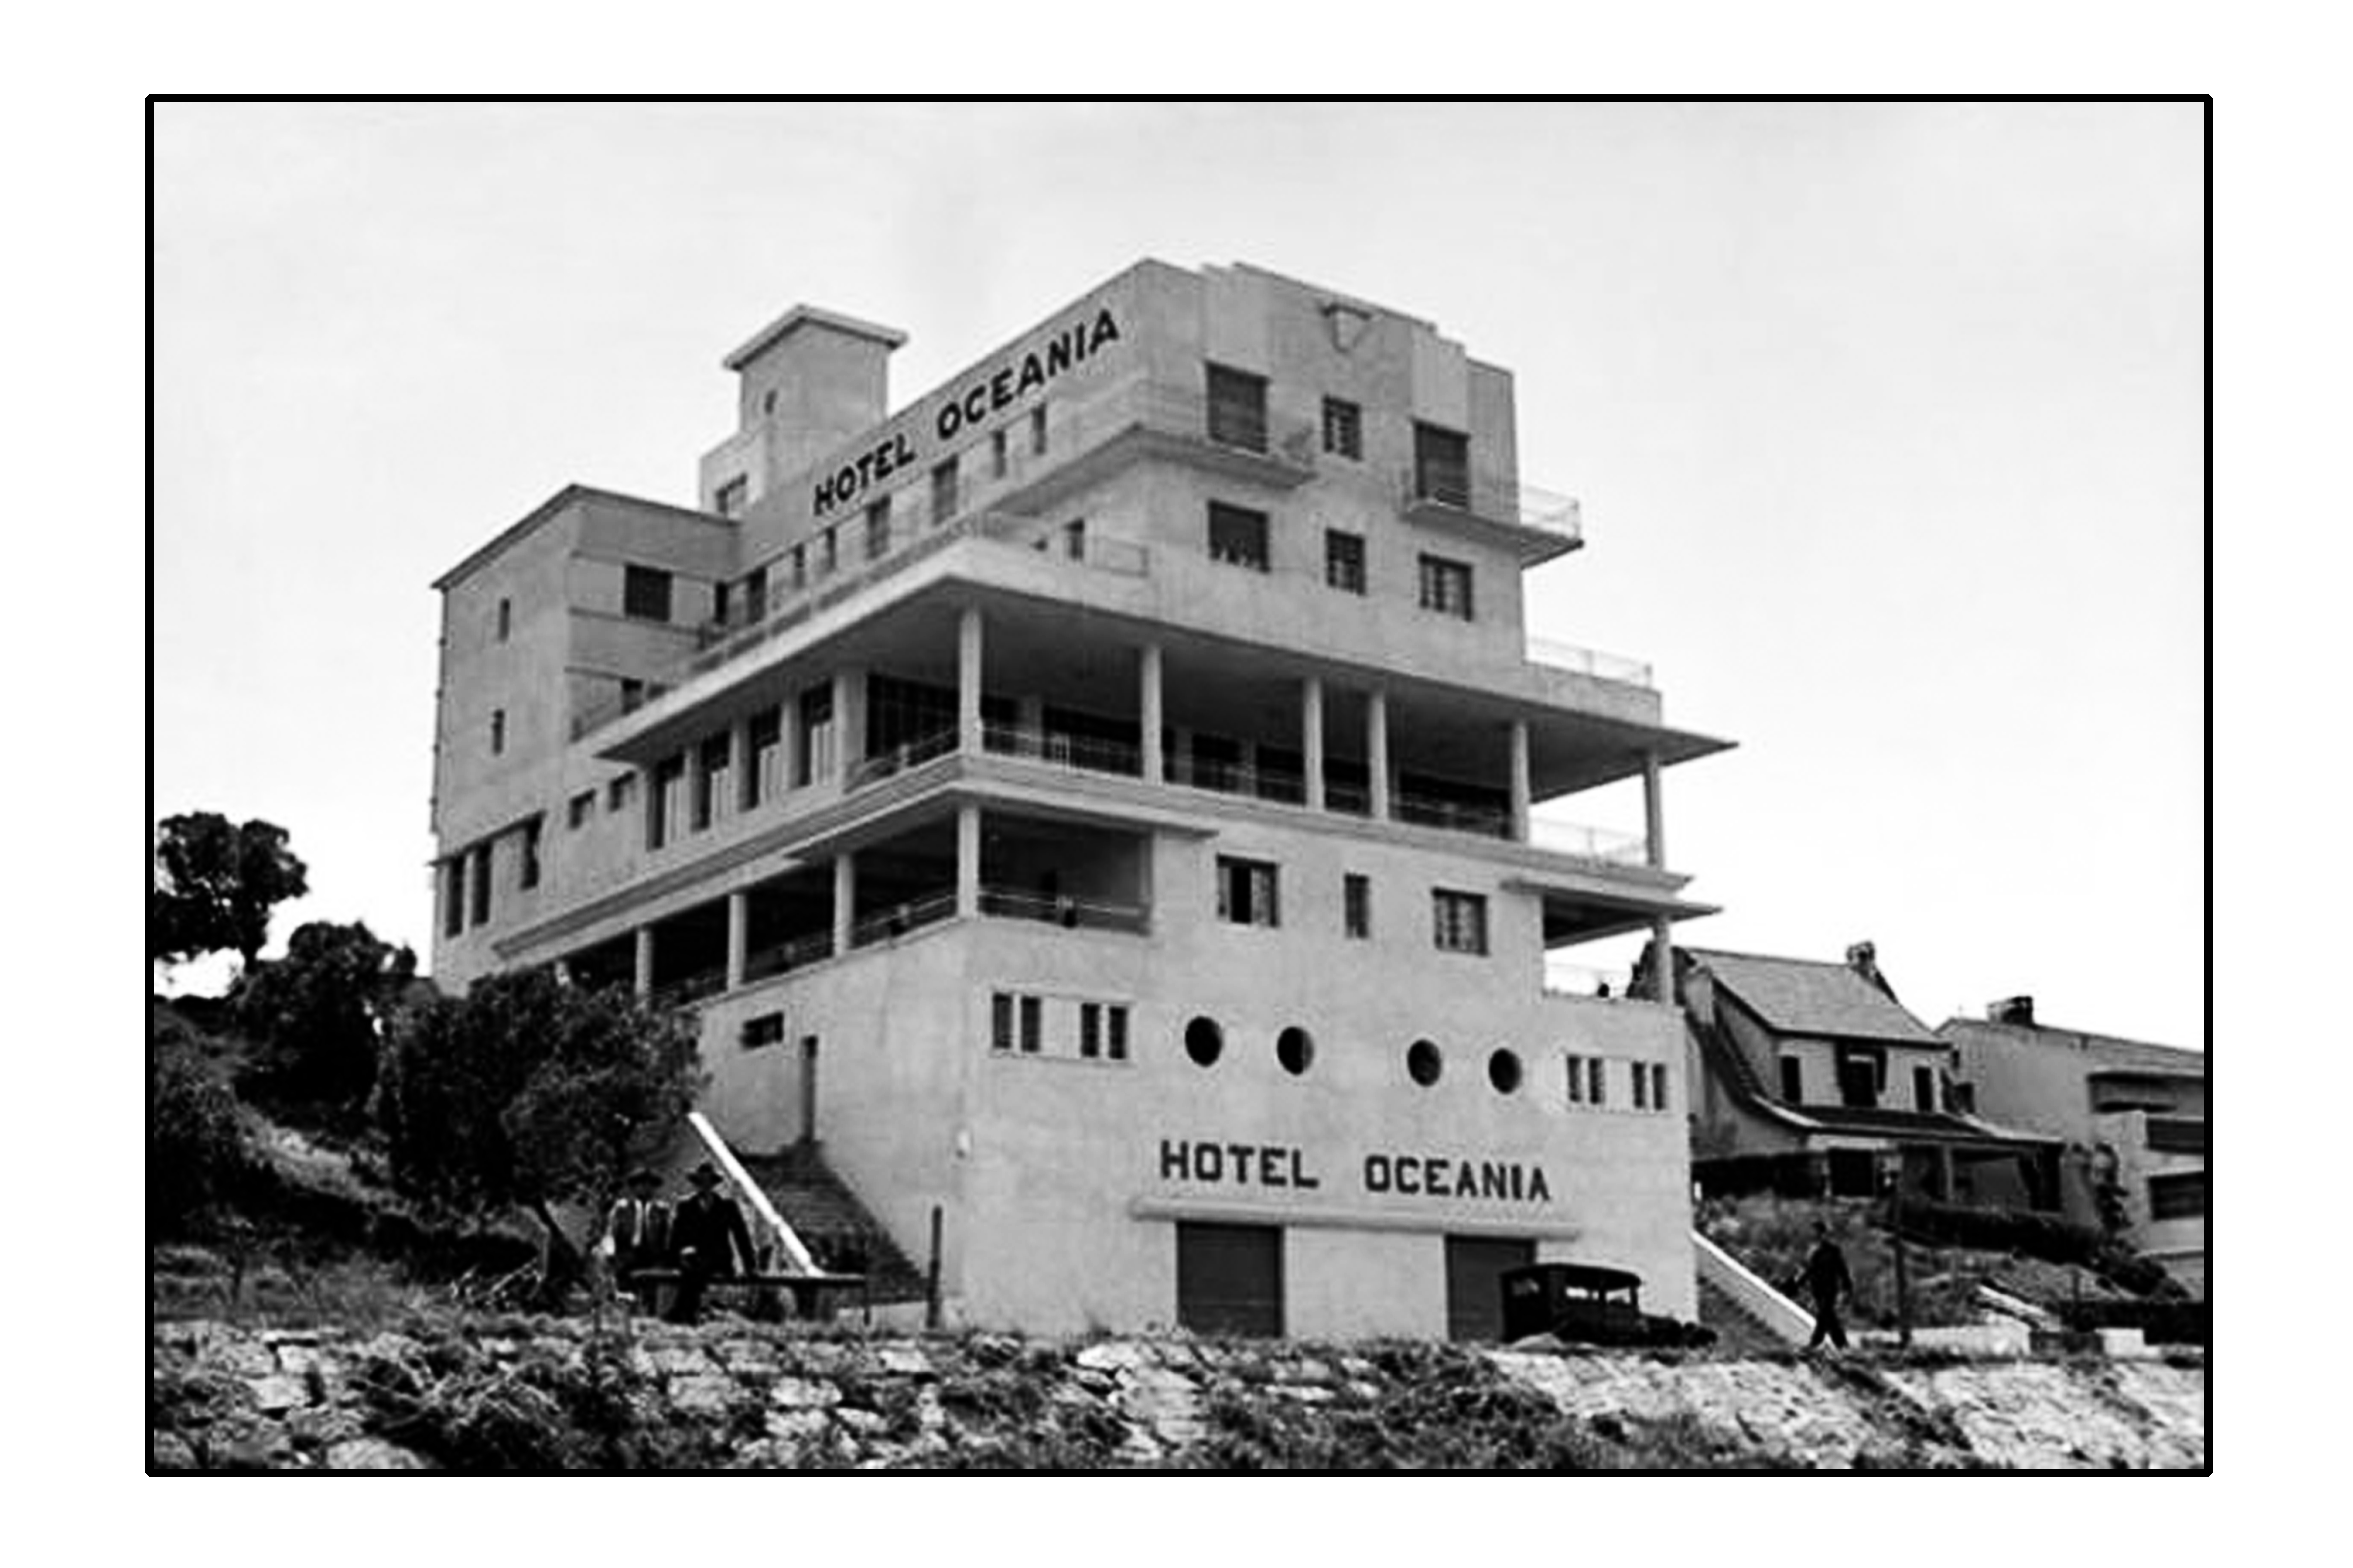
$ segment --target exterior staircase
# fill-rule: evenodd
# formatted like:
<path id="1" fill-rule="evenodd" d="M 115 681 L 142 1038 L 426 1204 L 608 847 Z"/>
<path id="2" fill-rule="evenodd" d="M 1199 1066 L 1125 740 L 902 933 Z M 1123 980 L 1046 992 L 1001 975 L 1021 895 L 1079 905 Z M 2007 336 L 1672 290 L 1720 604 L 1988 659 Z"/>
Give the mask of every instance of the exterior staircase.
<path id="1" fill-rule="evenodd" d="M 1788 1344 L 1721 1286 L 1703 1275 L 1696 1282 L 1699 1322 L 1715 1331 L 1718 1347 L 1736 1354 L 1750 1355 L 1786 1350 Z"/>
<path id="2" fill-rule="evenodd" d="M 924 1300 L 925 1278 L 823 1158 L 821 1144 L 805 1142 L 767 1155 L 739 1154 L 738 1161 L 821 1265 L 833 1271 L 867 1273 L 871 1300 L 877 1303 Z"/>

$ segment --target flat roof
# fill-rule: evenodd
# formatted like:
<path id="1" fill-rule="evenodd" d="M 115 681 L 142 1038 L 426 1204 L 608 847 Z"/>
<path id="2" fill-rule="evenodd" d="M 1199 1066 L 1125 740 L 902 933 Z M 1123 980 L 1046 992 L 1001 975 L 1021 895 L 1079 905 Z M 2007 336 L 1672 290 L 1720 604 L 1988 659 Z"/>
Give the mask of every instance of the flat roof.
<path id="1" fill-rule="evenodd" d="M 654 510 L 721 527 L 736 528 L 734 521 L 692 509 L 576 483 L 567 484 L 515 523 L 508 527 L 432 582 L 431 588 L 444 592 L 573 504 L 592 500 Z"/>
<path id="2" fill-rule="evenodd" d="M 804 303 L 796 305 L 761 329 L 723 359 L 723 366 L 733 372 L 803 325 L 819 325 L 852 336 L 877 342 L 887 349 L 894 349 L 908 341 L 905 331 L 815 306 Z"/>

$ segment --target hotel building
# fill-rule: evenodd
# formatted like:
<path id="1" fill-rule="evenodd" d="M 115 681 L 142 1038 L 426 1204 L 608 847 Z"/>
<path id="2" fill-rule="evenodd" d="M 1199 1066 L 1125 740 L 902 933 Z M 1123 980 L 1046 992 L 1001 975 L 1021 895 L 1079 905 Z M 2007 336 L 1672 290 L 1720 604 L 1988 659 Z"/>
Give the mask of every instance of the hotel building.
<path id="1" fill-rule="evenodd" d="M 501 968 L 553 963 L 576 984 L 628 984 L 694 1009 L 710 1081 L 703 1110 L 734 1149 L 817 1156 L 909 1257 L 935 1256 L 949 1321 L 1053 1331 L 1170 1326 L 1331 1337 L 1493 1333 L 1499 1269 L 1558 1258 L 1634 1269 L 1649 1310 L 1694 1316 L 1683 1022 L 1671 1001 L 1557 984 L 1564 950 L 1705 913 L 1665 860 L 1662 771 L 1727 743 L 1669 726 L 1646 667 L 1529 637 L 1521 574 L 1579 549 L 1577 507 L 1519 485 L 1512 377 L 1413 316 L 1245 266 L 1188 269 L 1142 261 L 892 413 L 885 378 L 899 331 L 801 306 L 726 357 L 739 384 L 738 428 L 703 458 L 694 509 L 570 486 L 444 574 L 433 825 L 438 846 L 434 975 L 448 988 Z M 1647 832 L 1617 836 L 1548 821 L 1558 801 L 1617 782 L 1642 791 Z"/>

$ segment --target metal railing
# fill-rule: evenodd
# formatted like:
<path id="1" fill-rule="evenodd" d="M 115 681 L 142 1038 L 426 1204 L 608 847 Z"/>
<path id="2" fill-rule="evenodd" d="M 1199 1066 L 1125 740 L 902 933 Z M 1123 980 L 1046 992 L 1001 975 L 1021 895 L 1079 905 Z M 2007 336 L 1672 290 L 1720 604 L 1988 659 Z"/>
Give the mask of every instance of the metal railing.
<path id="1" fill-rule="evenodd" d="M 1543 532 L 1574 542 L 1582 542 L 1580 502 L 1484 469 L 1427 463 L 1401 471 L 1399 488 L 1402 504 L 1409 509 L 1428 508 Z"/>
<path id="2" fill-rule="evenodd" d="M 1124 742 L 991 721 L 984 725 L 984 749 L 990 753 L 1030 759 L 1082 770 L 1134 777 L 1142 776 L 1142 759 L 1139 748 Z"/>
<path id="3" fill-rule="evenodd" d="M 1643 836 L 1531 816 L 1529 841 L 1535 847 L 1573 857 L 1616 865 L 1641 865 L 1648 860 L 1648 840 Z"/>
<path id="4" fill-rule="evenodd" d="M 746 982 L 769 978 L 806 967 L 831 957 L 834 951 L 833 933 L 827 931 L 755 950 L 746 953 L 744 973 Z"/>
<path id="5" fill-rule="evenodd" d="M 1293 805 L 1305 805 L 1306 795 L 1304 774 L 1295 771 L 1205 759 L 1190 753 L 1166 755 L 1163 764 L 1166 782 L 1208 792 L 1241 795 Z"/>
<path id="6" fill-rule="evenodd" d="M 723 967 L 698 972 L 652 987 L 649 993 L 648 1000 L 658 1007 L 688 1007 L 726 990 L 726 975 Z"/>
<path id="7" fill-rule="evenodd" d="M 852 948 L 871 946 L 954 918 L 957 902 L 953 889 L 904 901 L 878 911 L 854 923 L 851 932 Z"/>
<path id="8" fill-rule="evenodd" d="M 1608 1000 L 1625 999 L 1632 994 L 1632 974 L 1630 969 L 1592 967 L 1546 954 L 1544 961 L 1542 987 L 1546 994 Z"/>
<path id="9" fill-rule="evenodd" d="M 1391 818 L 1400 822 L 1506 839 L 1513 836 L 1510 810 L 1443 799 L 1399 790 L 1391 795 Z"/>
<path id="10" fill-rule="evenodd" d="M 1030 921 L 1073 929 L 1108 930 L 1141 934 L 1148 929 L 1148 912 L 1144 907 L 1039 894 L 1018 889 L 985 886 L 980 889 L 979 905 L 982 915 Z"/>
<path id="11" fill-rule="evenodd" d="M 883 780 L 958 751 L 958 735 L 953 727 L 868 756 L 852 765 L 845 773 L 844 789 L 854 790 Z"/>
<path id="12" fill-rule="evenodd" d="M 1531 662 L 1600 679 L 1648 689 L 1654 686 L 1652 667 L 1648 663 L 1549 639 L 1531 637 L 1525 639 L 1526 657 Z"/>

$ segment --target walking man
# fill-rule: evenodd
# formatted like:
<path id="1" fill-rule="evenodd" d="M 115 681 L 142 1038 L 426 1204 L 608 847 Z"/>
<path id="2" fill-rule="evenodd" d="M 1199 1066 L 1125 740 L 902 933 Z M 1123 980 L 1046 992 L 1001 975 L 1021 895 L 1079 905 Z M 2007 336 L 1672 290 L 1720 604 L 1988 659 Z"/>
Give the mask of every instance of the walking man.
<path id="1" fill-rule="evenodd" d="M 1841 1296 L 1852 1296 L 1852 1279 L 1842 1252 L 1832 1238 L 1827 1221 L 1816 1221 L 1816 1245 L 1805 1266 L 1803 1279 L 1812 1300 L 1817 1323 L 1808 1349 L 1820 1348 L 1826 1341 L 1843 1351 L 1849 1345 L 1838 1313 Z"/>
<path id="2" fill-rule="evenodd" d="M 651 1308 L 651 1288 L 638 1279 L 640 1271 L 666 1267 L 670 1259 L 671 1206 L 658 1200 L 659 1179 L 652 1170 L 640 1168 L 629 1176 L 625 1194 L 614 1205 L 607 1217 L 605 1247 L 617 1285 L 623 1290 L 638 1297 L 640 1307 Z"/>
<path id="3" fill-rule="evenodd" d="M 698 1321 L 704 1289 L 712 1279 L 733 1276 L 738 1259 L 747 1271 L 756 1264 L 747 1226 L 734 1202 L 720 1190 L 723 1180 L 716 1169 L 707 1162 L 698 1166 L 689 1179 L 695 1191 L 679 1205 L 670 1229 L 681 1275 L 678 1294 L 669 1316 L 674 1321 L 690 1323 Z"/>

